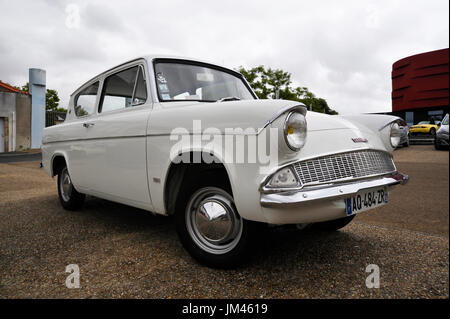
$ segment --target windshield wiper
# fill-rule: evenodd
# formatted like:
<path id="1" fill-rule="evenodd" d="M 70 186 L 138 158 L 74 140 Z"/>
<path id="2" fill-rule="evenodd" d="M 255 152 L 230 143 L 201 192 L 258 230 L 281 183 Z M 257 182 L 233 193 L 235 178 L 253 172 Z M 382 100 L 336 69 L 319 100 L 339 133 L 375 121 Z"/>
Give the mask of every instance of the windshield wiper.
<path id="1" fill-rule="evenodd" d="M 225 97 L 218 100 L 217 101 L 217 102 L 232 101 L 236 100 L 240 100 L 240 98 L 235 96 L 228 96 L 230 97 Z"/>

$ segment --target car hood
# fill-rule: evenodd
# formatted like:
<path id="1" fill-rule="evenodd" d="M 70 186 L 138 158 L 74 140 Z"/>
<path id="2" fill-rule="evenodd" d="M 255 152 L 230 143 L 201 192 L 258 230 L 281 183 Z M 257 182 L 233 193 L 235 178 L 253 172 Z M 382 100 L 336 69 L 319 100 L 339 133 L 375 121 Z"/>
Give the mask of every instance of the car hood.
<path id="1" fill-rule="evenodd" d="M 247 100 L 245 101 L 235 101 L 204 103 L 190 101 L 176 102 L 168 102 L 155 104 L 149 119 L 148 134 L 158 136 L 174 134 L 199 134 L 208 130 L 206 134 L 243 134 L 247 135 L 263 132 L 263 128 L 275 127 L 283 128 L 285 114 L 294 108 L 306 114 L 308 132 L 305 146 L 299 152 L 293 153 L 288 151 L 283 148 L 285 144 L 284 139 L 279 136 L 279 164 L 287 163 L 296 160 L 355 150 L 372 149 L 391 152 L 389 124 L 398 119 L 398 117 L 383 115 L 369 115 L 365 114 L 349 116 L 328 115 L 309 111 L 299 102 L 282 100 Z M 226 132 L 228 128 L 235 129 L 243 129 Z"/>
<path id="2" fill-rule="evenodd" d="M 191 101 L 181 102 L 166 102 L 155 105 L 150 119 L 149 134 L 168 134 L 175 128 L 183 128 L 192 133 L 194 120 L 200 121 L 201 129 L 212 128 L 219 129 L 222 133 L 228 128 L 241 128 L 245 130 L 249 128 L 257 132 L 279 117 L 283 114 L 295 108 L 305 114 L 308 122 L 308 131 L 317 131 L 343 129 L 354 129 L 357 127 L 349 121 L 343 118 L 314 112 L 307 111 L 302 103 L 296 101 L 278 100 L 244 100 L 242 101 L 212 102 L 195 102 Z"/>
<path id="3" fill-rule="evenodd" d="M 193 121 L 201 121 L 201 129 L 212 128 L 219 129 L 222 133 L 228 128 L 233 128 L 252 129 L 257 132 L 271 121 L 290 109 L 296 108 L 306 115 L 306 109 L 302 103 L 294 101 L 278 100 L 244 100 L 240 101 L 212 102 L 197 102 L 193 101 L 167 102 L 156 104 L 151 114 L 149 129 L 151 134 L 165 134 L 169 133 L 176 128 L 182 128 L 187 130 L 191 133 L 193 130 Z"/>

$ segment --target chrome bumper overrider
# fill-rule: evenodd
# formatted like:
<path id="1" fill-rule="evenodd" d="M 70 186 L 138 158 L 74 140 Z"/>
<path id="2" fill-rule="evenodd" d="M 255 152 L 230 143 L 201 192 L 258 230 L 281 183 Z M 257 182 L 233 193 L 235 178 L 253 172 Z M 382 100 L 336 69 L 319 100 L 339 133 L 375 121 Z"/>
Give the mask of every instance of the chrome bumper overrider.
<path id="1" fill-rule="evenodd" d="M 361 181 L 346 184 L 334 185 L 328 187 L 312 189 L 303 189 L 299 191 L 290 191 L 268 194 L 261 194 L 261 198 L 260 202 L 263 207 L 290 207 L 307 203 L 318 200 L 336 200 L 334 199 L 349 197 L 364 189 L 382 186 L 390 186 L 398 184 L 406 184 L 409 178 L 408 176 L 398 173 L 376 179 Z"/>

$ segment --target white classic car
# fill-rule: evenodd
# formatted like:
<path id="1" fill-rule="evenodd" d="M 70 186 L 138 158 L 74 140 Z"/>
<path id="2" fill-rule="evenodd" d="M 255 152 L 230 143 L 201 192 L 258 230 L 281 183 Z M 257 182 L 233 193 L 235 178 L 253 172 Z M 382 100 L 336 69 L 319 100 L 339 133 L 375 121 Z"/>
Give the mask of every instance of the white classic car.
<path id="1" fill-rule="evenodd" d="M 397 172 L 391 154 L 400 141 L 397 117 L 381 115 L 331 116 L 308 111 L 300 102 L 281 100 L 259 100 L 242 75 L 231 69 L 190 59 L 164 56 L 146 56 L 125 63 L 104 72 L 88 81 L 72 94 L 66 120 L 62 124 L 46 128 L 43 135 L 42 158 L 44 168 L 51 177 L 58 175 L 58 195 L 63 207 L 70 210 L 81 208 L 86 194 L 144 209 L 157 214 L 173 215 L 180 240 L 189 253 L 202 263 L 217 267 L 231 267 L 243 261 L 261 223 L 313 225 L 323 230 L 336 230 L 348 224 L 357 213 L 386 204 L 391 186 L 407 182 L 408 177 Z"/>

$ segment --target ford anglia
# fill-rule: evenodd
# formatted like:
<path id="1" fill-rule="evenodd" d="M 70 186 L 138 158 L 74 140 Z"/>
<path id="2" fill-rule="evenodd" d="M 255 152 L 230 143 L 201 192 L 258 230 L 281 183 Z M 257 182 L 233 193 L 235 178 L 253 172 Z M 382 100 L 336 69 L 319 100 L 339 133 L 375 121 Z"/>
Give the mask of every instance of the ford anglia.
<path id="1" fill-rule="evenodd" d="M 351 222 L 355 214 L 387 204 L 393 186 L 407 182 L 408 176 L 398 173 L 391 154 L 401 140 L 396 117 L 384 115 L 333 116 L 309 111 L 299 102 L 274 99 L 260 100 L 240 73 L 227 68 L 186 58 L 163 56 L 147 56 L 129 61 L 95 76 L 72 94 L 66 119 L 62 124 L 45 128 L 42 146 L 42 164 L 51 177 L 56 176 L 59 199 L 64 209 L 73 210 L 82 208 L 86 194 L 140 208 L 156 214 L 173 216 L 181 243 L 191 255 L 204 264 L 215 267 L 231 267 L 244 261 L 261 225 L 297 224 L 301 226 L 310 225 L 318 229 L 331 231 L 339 229 Z"/>

